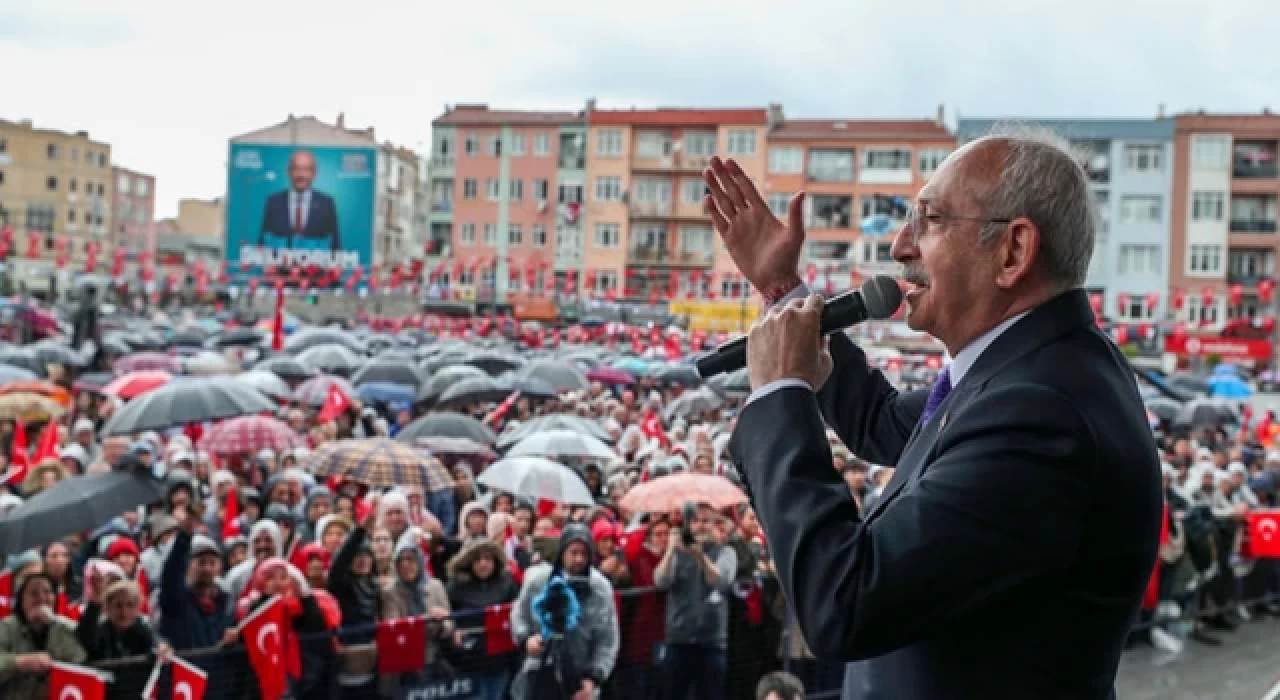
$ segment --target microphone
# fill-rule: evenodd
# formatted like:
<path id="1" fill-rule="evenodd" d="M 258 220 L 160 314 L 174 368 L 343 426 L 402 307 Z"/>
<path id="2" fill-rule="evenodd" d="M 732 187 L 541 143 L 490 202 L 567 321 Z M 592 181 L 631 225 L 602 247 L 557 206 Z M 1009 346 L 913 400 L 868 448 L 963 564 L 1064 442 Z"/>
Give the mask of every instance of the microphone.
<path id="1" fill-rule="evenodd" d="M 821 333 L 825 335 L 847 328 L 865 321 L 887 319 L 896 312 L 902 302 L 902 293 L 895 278 L 880 274 L 868 280 L 859 289 L 846 292 L 825 301 L 821 316 Z M 725 343 L 695 363 L 697 372 L 702 379 L 743 368 L 746 364 L 747 337 L 743 336 Z"/>

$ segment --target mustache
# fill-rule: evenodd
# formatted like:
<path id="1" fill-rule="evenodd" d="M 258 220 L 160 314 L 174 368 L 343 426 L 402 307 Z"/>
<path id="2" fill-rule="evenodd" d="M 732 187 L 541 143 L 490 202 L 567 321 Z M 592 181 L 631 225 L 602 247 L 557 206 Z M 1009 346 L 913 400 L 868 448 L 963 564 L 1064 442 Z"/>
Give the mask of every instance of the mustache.
<path id="1" fill-rule="evenodd" d="M 914 264 L 909 265 L 904 265 L 901 270 L 899 277 L 906 282 L 919 286 L 927 286 L 930 282 L 929 277 L 922 265 Z"/>

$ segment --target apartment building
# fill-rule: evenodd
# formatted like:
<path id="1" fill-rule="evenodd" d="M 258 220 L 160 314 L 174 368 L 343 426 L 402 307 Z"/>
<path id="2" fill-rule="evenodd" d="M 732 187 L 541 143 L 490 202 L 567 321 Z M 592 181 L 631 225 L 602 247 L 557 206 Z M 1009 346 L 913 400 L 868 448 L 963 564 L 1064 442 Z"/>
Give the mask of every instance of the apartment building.
<path id="1" fill-rule="evenodd" d="M 10 230 L 8 273 L 17 285 L 33 291 L 64 289 L 83 269 L 86 256 L 95 255 L 99 269 L 110 263 L 110 230 L 114 195 L 110 145 L 93 139 L 86 131 L 67 132 L 36 127 L 30 120 L 12 121 L 0 120 L 0 230 Z"/>
<path id="2" fill-rule="evenodd" d="M 934 119 L 892 120 L 822 119 L 786 119 L 777 106 L 771 108 L 773 127 L 768 136 L 768 150 L 764 181 L 768 204 L 777 216 L 785 220 L 790 199 L 799 191 L 806 191 L 805 212 L 807 243 L 801 259 L 801 273 L 815 288 L 836 292 L 860 284 L 865 277 L 897 270 L 889 252 L 892 243 L 918 190 L 955 147 L 957 138 L 945 127 L 942 107 Z"/>
<path id="3" fill-rule="evenodd" d="M 702 174 L 714 154 L 734 158 L 757 183 L 764 181 L 770 122 L 768 109 L 635 109 L 631 110 L 592 110 L 588 112 L 587 200 L 585 208 L 585 266 L 596 293 L 632 299 L 705 298 L 712 295 L 728 299 L 742 299 L 750 294 L 716 234 L 703 207 L 705 186 Z"/>
<path id="4" fill-rule="evenodd" d="M 1044 128 L 1068 140 L 1080 158 L 1089 179 L 1098 215 L 1092 260 L 1086 285 L 1091 294 L 1102 295 L 1102 314 L 1118 323 L 1143 325 L 1162 321 L 1170 305 L 1167 292 L 1171 269 L 1169 239 L 1172 220 L 1172 187 L 1176 158 L 1173 147 L 1174 121 L 1167 118 L 1147 119 L 1087 119 L 1015 120 L 1022 124 Z M 961 143 L 989 134 L 998 123 L 1013 121 L 1006 119 L 960 119 L 956 132 Z"/>
<path id="5" fill-rule="evenodd" d="M 406 265 L 425 256 L 423 249 L 415 244 L 413 235 L 416 201 L 419 188 L 419 156 L 412 150 L 384 142 L 378 149 L 373 252 L 374 264 L 389 268 L 396 265 Z"/>
<path id="6" fill-rule="evenodd" d="M 428 178 L 429 236 L 426 247 L 428 272 L 437 282 L 434 288 L 448 287 L 465 299 L 511 303 L 547 298 L 553 289 L 565 289 L 570 278 L 582 285 L 584 261 L 581 218 L 586 166 L 584 113 L 494 110 L 483 104 L 455 105 L 434 121 Z"/>
<path id="7" fill-rule="evenodd" d="M 155 180 L 153 176 L 114 165 L 112 169 L 112 180 L 115 185 L 110 230 L 110 237 L 113 250 L 125 250 L 131 260 L 136 261 L 141 254 L 154 254 L 155 236 Z"/>

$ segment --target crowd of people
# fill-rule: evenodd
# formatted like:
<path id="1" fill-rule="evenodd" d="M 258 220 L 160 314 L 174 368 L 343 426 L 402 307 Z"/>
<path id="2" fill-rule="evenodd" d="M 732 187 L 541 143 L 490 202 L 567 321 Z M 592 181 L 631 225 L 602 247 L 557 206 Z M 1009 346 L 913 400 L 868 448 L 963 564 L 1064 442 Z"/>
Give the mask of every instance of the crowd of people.
<path id="1" fill-rule="evenodd" d="M 689 505 L 649 513 L 623 504 L 636 487 L 693 473 L 714 478 L 735 491 L 739 480 L 725 448 L 745 392 L 703 389 L 673 373 L 637 371 L 611 382 L 585 380 L 592 363 L 606 368 L 616 352 L 588 344 L 576 346 L 583 380 L 579 387 L 534 397 L 514 390 L 505 399 L 453 403 L 362 401 L 358 391 L 341 397 L 341 409 L 300 397 L 279 399 L 275 418 L 292 433 L 294 448 L 207 450 L 211 422 L 121 436 L 104 430 L 125 400 L 80 380 L 77 367 L 54 368 L 45 382 L 70 396 L 65 413 L 42 421 L 0 420 L 0 463 L 32 462 L 21 474 L 9 467 L 0 518 L 64 481 L 116 469 L 144 469 L 163 480 L 164 499 L 129 510 L 95 528 L 9 555 L 0 591 L 10 612 L 0 622 L 0 698 L 45 698 L 55 664 L 85 664 L 114 671 L 107 697 L 136 697 L 158 661 L 182 657 L 207 673 L 207 698 L 258 697 L 260 689 L 241 629 L 255 611 L 281 600 L 290 621 L 283 644 L 289 698 L 393 698 L 413 688 L 435 688 L 427 697 L 625 699 L 753 697 L 788 700 L 838 688 L 841 666 L 812 659 L 773 576 L 767 539 L 744 496 L 723 508 L 689 497 Z M 1259 451 L 1247 434 L 1211 428 L 1164 438 L 1168 528 L 1146 615 L 1133 637 L 1177 654 L 1187 639 L 1213 645 L 1251 615 L 1280 613 L 1277 562 L 1240 556 L 1241 523 L 1249 509 L 1276 502 L 1280 453 Z M 610 456 L 569 459 L 595 502 L 589 505 L 486 488 L 476 480 L 497 457 L 504 439 L 552 417 L 590 422 L 608 436 Z M 448 474 L 440 488 L 368 483 L 340 475 L 316 477 L 317 457 L 335 442 L 398 439 Z M 415 424 L 445 411 L 493 428 L 495 439 L 454 452 L 404 438 Z M 893 467 L 860 461 L 828 433 L 834 461 L 860 508 L 870 508 L 892 476 Z M 508 339 L 482 343 L 534 355 Z M 417 364 L 414 347 L 384 349 Z M 701 391 L 706 401 L 680 400 Z M 285 375 L 293 390 L 302 379 Z"/>

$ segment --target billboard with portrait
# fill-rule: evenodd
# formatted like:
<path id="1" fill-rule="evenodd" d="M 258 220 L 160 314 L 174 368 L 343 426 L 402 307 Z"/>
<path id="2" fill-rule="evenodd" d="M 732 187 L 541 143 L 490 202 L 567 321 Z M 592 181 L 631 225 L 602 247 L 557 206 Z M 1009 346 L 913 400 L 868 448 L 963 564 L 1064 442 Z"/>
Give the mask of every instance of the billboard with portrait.
<path id="1" fill-rule="evenodd" d="M 311 266 L 328 269 L 365 267 L 372 263 L 372 236 L 376 182 L 376 150 L 372 148 L 271 144 L 232 144 L 230 149 L 225 254 L 230 267 Z"/>

